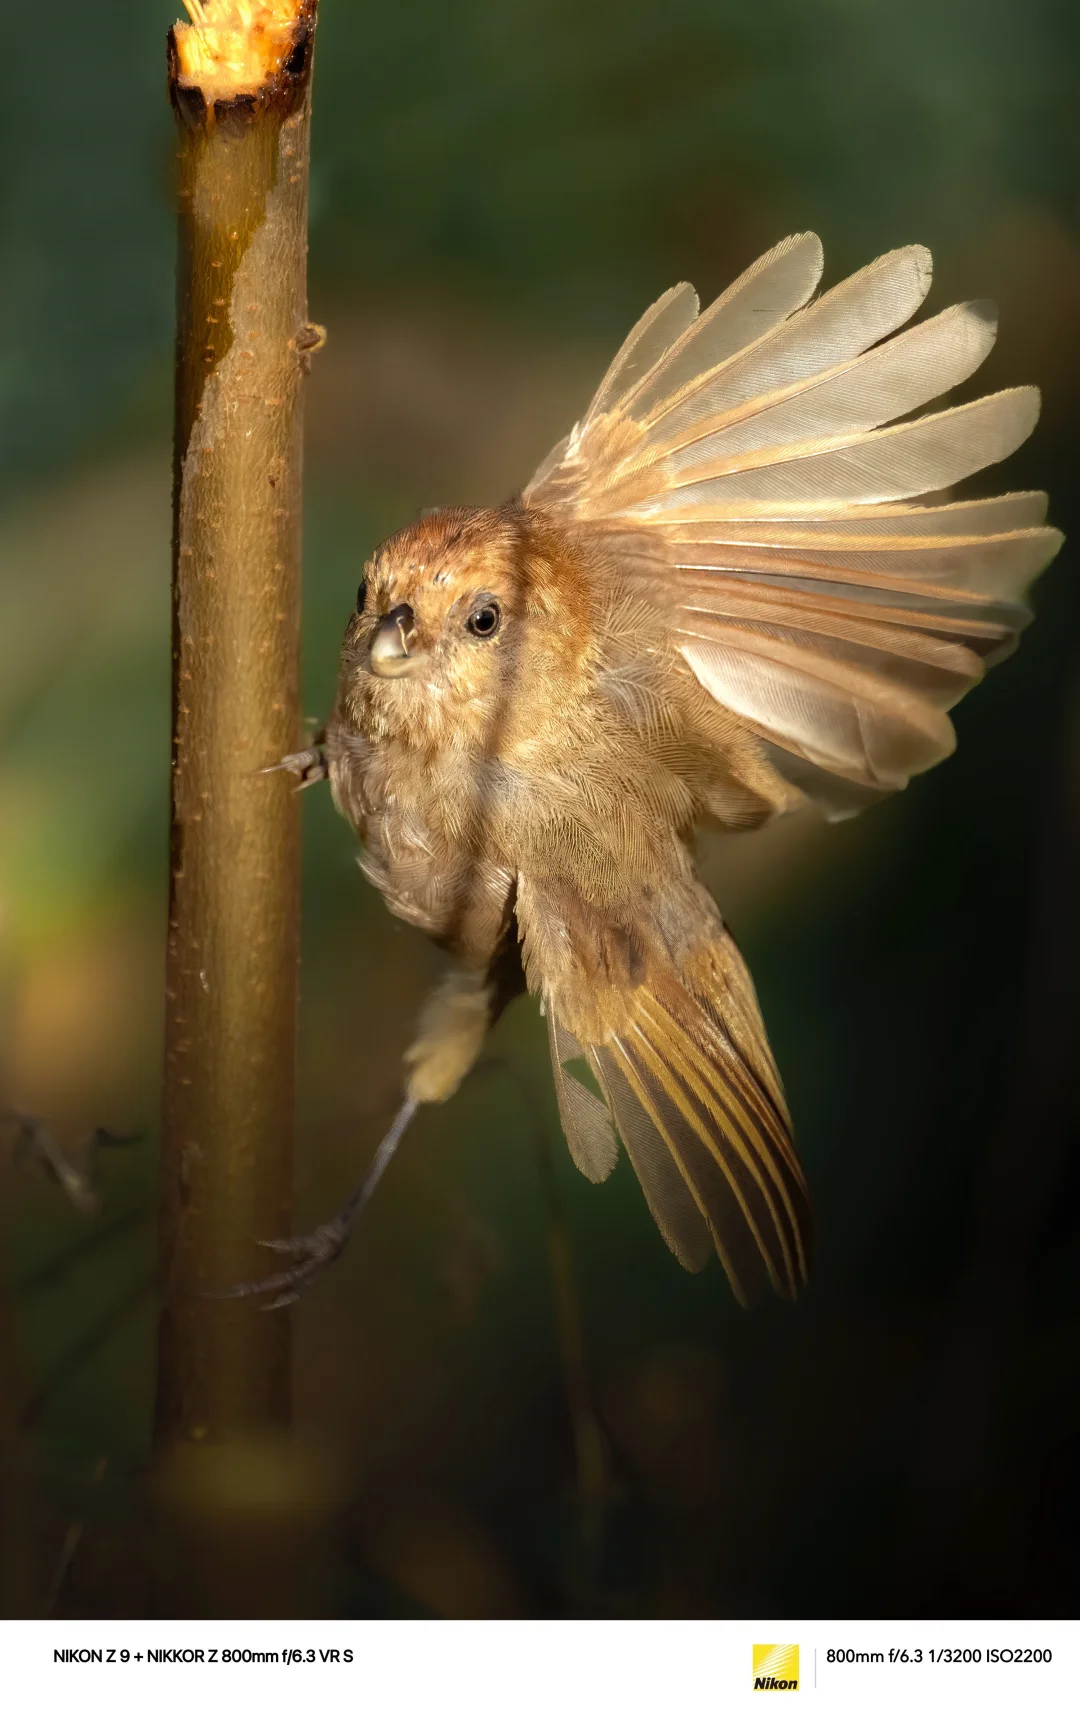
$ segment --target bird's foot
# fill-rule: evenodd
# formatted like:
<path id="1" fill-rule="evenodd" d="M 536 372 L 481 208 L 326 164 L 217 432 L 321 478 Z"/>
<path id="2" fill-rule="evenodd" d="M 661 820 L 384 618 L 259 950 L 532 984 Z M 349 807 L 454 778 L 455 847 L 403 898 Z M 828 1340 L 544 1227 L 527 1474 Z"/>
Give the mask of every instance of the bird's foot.
<path id="1" fill-rule="evenodd" d="M 209 1296 L 221 1299 L 234 1299 L 270 1295 L 258 1308 L 268 1311 L 289 1307 L 301 1297 L 342 1254 L 350 1236 L 354 1217 L 350 1218 L 348 1205 L 339 1215 L 317 1227 L 309 1234 L 287 1238 L 257 1241 L 262 1247 L 293 1259 L 293 1266 L 278 1271 L 260 1280 L 245 1282 Z"/>
<path id="2" fill-rule="evenodd" d="M 288 772 L 296 779 L 300 790 L 327 779 L 329 771 L 325 752 L 318 744 L 304 750 L 284 756 L 277 762 L 258 770 L 259 775 L 281 771 Z"/>
<path id="3" fill-rule="evenodd" d="M 399 1108 L 392 1125 L 373 1156 L 368 1172 L 339 1213 L 307 1235 L 258 1241 L 262 1247 L 293 1258 L 293 1266 L 276 1272 L 260 1280 L 245 1282 L 205 1296 L 225 1300 L 270 1296 L 259 1308 L 265 1311 L 287 1308 L 296 1302 L 342 1254 L 358 1217 L 374 1190 L 419 1105 L 414 1098 L 406 1098 Z"/>

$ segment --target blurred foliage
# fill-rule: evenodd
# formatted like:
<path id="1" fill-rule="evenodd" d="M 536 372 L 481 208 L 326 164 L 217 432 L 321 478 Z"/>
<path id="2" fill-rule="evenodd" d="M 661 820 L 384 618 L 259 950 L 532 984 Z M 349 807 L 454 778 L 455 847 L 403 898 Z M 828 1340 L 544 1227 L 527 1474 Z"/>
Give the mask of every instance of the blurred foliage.
<path id="1" fill-rule="evenodd" d="M 0 1299 L 0 1575 L 6 1612 L 103 1613 L 233 1611 L 432 1614 L 1071 1613 L 1080 1584 L 1077 1175 L 1080 929 L 1076 647 L 1080 602 L 1067 550 L 1037 593 L 1038 620 L 1019 652 L 958 711 L 959 756 L 863 821 L 832 830 L 799 821 L 709 854 L 709 874 L 756 972 L 819 1209 L 818 1261 L 804 1305 L 737 1312 L 716 1269 L 686 1278 L 657 1239 L 626 1165 L 599 1191 L 577 1178 L 559 1141 L 536 1009 L 518 1002 L 459 1098 L 417 1123 L 347 1259 L 296 1312 L 298 1439 L 293 1451 L 259 1446 L 195 1486 L 178 1470 L 151 1496 L 144 1475 L 152 1360 L 153 1134 L 158 1068 L 168 746 L 168 449 L 173 240 L 163 38 L 172 15 L 141 0 L 104 0 L 93 16 L 60 0 L 20 21 L 5 104 L 0 395 L 0 1105 L 49 1115 L 70 1150 L 100 1121 L 144 1136 L 101 1160 L 103 1212 L 91 1225 L 0 1138 L 11 1291 Z M 1004 331 L 984 382 L 1039 381 L 1045 421 L 1007 480 L 1049 486 L 1055 521 L 1077 528 L 1073 422 L 1080 390 L 1076 9 L 1060 0 L 591 0 L 409 0 L 395 8 L 324 0 L 316 79 L 311 308 L 332 334 L 311 375 L 304 668 L 311 715 L 326 709 L 340 630 L 369 546 L 426 503 L 501 497 L 571 421 L 632 315 L 676 277 L 711 293 L 787 229 L 818 228 L 830 279 L 898 242 L 929 241 L 945 294 L 998 294 Z M 437 958 L 358 879 L 350 836 L 323 797 L 307 794 L 298 1220 L 309 1226 L 340 1202 L 393 1106 L 400 1049 Z M 552 1146 L 557 1200 L 572 1236 L 591 1387 L 611 1470 L 600 1537 L 585 1530 L 556 1335 L 536 1126 Z M 212 1578 L 184 1529 L 199 1507 L 221 1525 Z"/>
<path id="2" fill-rule="evenodd" d="M 336 0 L 320 18 L 318 115 L 311 229 L 316 287 L 459 290 L 615 337 L 646 295 L 695 264 L 705 288 L 716 290 L 732 262 L 782 229 L 821 226 L 841 268 L 911 237 L 956 246 L 985 230 L 1003 200 L 1035 201 L 1064 215 L 1075 208 L 1078 171 L 1074 95 L 1074 7 L 1061 0 L 769 0 L 752 7 L 729 0 L 450 0 L 413 0 L 395 7 Z M 163 397 L 171 323 L 170 118 L 163 97 L 163 38 L 171 13 L 144 0 L 105 0 L 90 31 L 72 0 L 22 19 L 1 121 L 5 159 L 19 161 L 1 191 L 5 243 L 0 265 L 0 473 L 47 467 L 62 455 L 100 441 L 109 419 Z"/>

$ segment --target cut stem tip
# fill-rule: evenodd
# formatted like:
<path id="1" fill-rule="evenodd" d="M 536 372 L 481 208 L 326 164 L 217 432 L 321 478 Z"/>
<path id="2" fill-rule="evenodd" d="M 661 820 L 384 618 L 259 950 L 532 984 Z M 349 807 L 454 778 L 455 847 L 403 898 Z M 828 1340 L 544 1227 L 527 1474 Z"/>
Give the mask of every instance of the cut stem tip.
<path id="1" fill-rule="evenodd" d="M 173 31 L 177 62 L 177 81 L 182 87 L 200 88 L 208 104 L 257 93 L 281 71 L 295 46 L 297 27 L 309 7 L 304 0 L 182 0 L 191 22 L 177 22 Z"/>

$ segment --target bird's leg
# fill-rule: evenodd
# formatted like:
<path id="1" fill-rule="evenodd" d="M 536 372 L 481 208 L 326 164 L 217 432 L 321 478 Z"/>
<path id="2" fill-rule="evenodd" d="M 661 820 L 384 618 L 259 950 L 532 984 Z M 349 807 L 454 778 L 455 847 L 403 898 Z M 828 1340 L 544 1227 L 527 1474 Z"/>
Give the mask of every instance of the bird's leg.
<path id="1" fill-rule="evenodd" d="M 277 762 L 256 771 L 261 774 L 283 771 L 288 772 L 296 778 L 300 790 L 327 779 L 329 772 L 324 747 L 326 735 L 325 727 L 320 727 L 313 735 L 313 744 L 306 749 L 284 756 Z"/>
<path id="2" fill-rule="evenodd" d="M 258 1240 L 263 1247 L 293 1258 L 293 1265 L 258 1281 L 248 1281 L 209 1295 L 215 1298 L 232 1299 L 271 1295 L 259 1308 L 270 1310 L 288 1307 L 342 1254 L 358 1216 L 366 1205 L 416 1111 L 422 1103 L 446 1101 L 476 1062 L 489 1024 L 495 987 L 488 973 L 459 967 L 450 972 L 428 997 L 421 1011 L 417 1036 L 406 1053 L 406 1097 L 362 1181 L 339 1213 L 309 1234 L 287 1239 Z"/>
<path id="3" fill-rule="evenodd" d="M 373 1193 L 419 1105 L 410 1095 L 402 1103 L 389 1130 L 377 1149 L 366 1174 L 338 1214 L 309 1234 L 285 1239 L 258 1240 L 263 1247 L 294 1258 L 293 1266 L 256 1281 L 245 1282 L 207 1296 L 220 1299 L 236 1299 L 272 1294 L 259 1308 L 269 1311 L 287 1307 L 294 1303 L 343 1252 L 357 1219 Z"/>
<path id="4" fill-rule="evenodd" d="M 477 1059 L 490 1023 L 494 991 L 489 972 L 459 967 L 448 973 L 427 998 L 420 1014 L 417 1035 L 405 1055 L 407 1095 L 417 1102 L 442 1102 L 452 1096 Z"/>

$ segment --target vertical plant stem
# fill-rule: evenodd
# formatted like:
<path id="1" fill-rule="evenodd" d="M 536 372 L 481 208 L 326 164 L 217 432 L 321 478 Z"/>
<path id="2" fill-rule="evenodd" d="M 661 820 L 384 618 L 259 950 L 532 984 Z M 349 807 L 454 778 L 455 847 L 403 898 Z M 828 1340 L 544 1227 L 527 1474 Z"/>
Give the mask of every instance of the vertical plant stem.
<path id="1" fill-rule="evenodd" d="M 290 1386 L 289 1321 L 202 1296 L 251 1274 L 254 1240 L 289 1231 L 299 933 L 299 831 L 297 798 L 286 775 L 256 772 L 297 746 L 298 734 L 302 392 L 308 354 L 320 336 L 307 322 L 306 273 L 310 88 L 315 0 L 299 0 L 282 33 L 280 2 L 273 8 L 278 48 L 260 33 L 237 71 L 258 0 L 241 10 L 232 0 L 204 0 L 169 36 L 170 93 L 179 126 L 179 258 L 174 485 L 172 778 L 162 1205 L 162 1291 L 157 1398 L 158 1444 L 211 1439 L 288 1422 Z"/>

